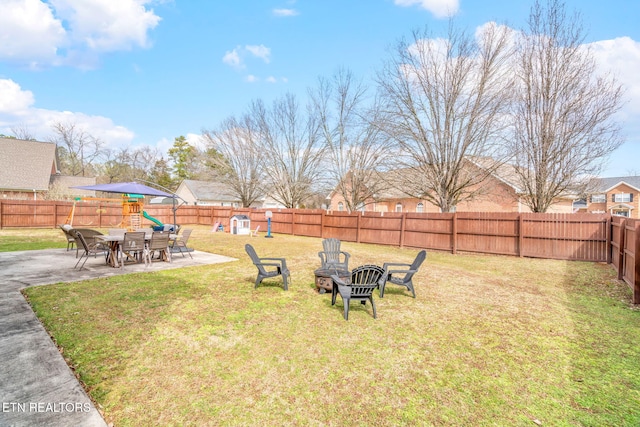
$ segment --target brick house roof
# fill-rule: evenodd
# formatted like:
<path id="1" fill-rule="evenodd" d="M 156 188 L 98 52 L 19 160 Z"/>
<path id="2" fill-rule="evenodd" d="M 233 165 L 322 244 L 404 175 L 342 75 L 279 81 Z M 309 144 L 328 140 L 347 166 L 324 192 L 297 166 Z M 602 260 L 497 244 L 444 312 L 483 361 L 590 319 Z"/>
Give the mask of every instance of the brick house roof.
<path id="1" fill-rule="evenodd" d="M 0 138 L 0 190 L 19 191 L 48 191 L 51 175 L 57 173 L 56 150 L 56 145 L 53 143 L 21 140 L 12 138 Z"/>
<path id="2" fill-rule="evenodd" d="M 628 176 L 624 177 L 619 177 L 597 178 L 595 181 L 595 190 L 597 191 L 606 192 L 611 190 L 621 184 L 624 183 L 630 186 L 639 191 L 640 191 L 640 176 Z"/>

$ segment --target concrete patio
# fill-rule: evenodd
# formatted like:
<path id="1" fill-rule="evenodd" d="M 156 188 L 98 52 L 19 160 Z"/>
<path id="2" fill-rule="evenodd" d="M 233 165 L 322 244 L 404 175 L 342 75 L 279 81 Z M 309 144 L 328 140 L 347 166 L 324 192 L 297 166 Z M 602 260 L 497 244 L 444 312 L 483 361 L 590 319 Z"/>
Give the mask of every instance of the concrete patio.
<path id="1" fill-rule="evenodd" d="M 104 257 L 89 258 L 81 271 L 74 269 L 76 252 L 63 249 L 11 252 L 0 252 L 0 366 L 3 373 L 0 377 L 0 426 L 46 426 L 50 427 L 85 426 L 106 426 L 106 423 L 87 395 L 44 328 L 20 292 L 22 288 L 63 282 L 78 281 L 138 272 L 153 271 L 230 262 L 233 258 L 197 251 L 191 252 L 193 259 L 186 255 L 174 254 L 172 263 L 155 262 L 148 266 L 143 264 L 129 265 L 123 268 L 113 268 L 105 264 Z"/>

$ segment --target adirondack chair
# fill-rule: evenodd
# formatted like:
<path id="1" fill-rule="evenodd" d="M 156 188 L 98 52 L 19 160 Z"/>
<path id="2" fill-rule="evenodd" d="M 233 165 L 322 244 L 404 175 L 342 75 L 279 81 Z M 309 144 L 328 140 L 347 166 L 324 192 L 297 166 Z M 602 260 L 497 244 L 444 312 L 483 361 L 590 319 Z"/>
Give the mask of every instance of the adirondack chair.
<path id="1" fill-rule="evenodd" d="M 321 269 L 332 269 L 334 268 L 344 270 L 349 270 L 348 265 L 350 254 L 344 251 L 341 251 L 340 247 L 341 243 L 339 239 L 331 238 L 327 238 L 322 241 L 324 251 L 317 252 L 321 260 Z"/>
<path id="2" fill-rule="evenodd" d="M 412 292 L 413 298 L 416 298 L 414 286 L 412 282 L 413 277 L 426 258 L 427 254 L 425 250 L 421 250 L 418 254 L 412 264 L 400 263 L 383 263 L 384 274 L 379 281 L 379 290 L 380 298 L 383 298 L 385 289 L 386 283 L 390 283 L 405 287 Z"/>
<path id="3" fill-rule="evenodd" d="M 245 250 L 258 270 L 258 274 L 256 279 L 254 289 L 261 283 L 263 279 L 273 277 L 282 276 L 285 291 L 288 290 L 288 282 L 290 274 L 286 264 L 286 260 L 283 258 L 259 258 L 252 245 L 246 243 Z"/>
<path id="4" fill-rule="evenodd" d="M 344 319 L 348 320 L 349 309 L 351 300 L 360 301 L 362 305 L 366 305 L 366 300 L 370 301 L 372 306 L 374 319 L 377 318 L 376 307 L 372 295 L 380 279 L 384 273 L 384 269 L 375 265 L 364 265 L 354 269 L 351 275 L 350 283 L 344 280 L 337 275 L 331 275 L 332 279 L 337 285 L 332 292 L 332 305 L 335 305 L 337 293 L 339 293 L 343 301 L 344 309 Z"/>

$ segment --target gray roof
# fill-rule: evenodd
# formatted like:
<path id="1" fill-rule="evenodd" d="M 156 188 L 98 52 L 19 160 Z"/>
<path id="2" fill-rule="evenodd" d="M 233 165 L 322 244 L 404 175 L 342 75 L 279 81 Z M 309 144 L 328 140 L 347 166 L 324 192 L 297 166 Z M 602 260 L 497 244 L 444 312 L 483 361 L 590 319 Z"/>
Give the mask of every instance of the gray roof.
<path id="1" fill-rule="evenodd" d="M 611 189 L 621 183 L 625 183 L 635 188 L 640 190 L 640 176 L 627 176 L 623 177 L 615 177 L 599 178 L 595 179 L 595 186 L 596 191 L 600 191 L 604 192 Z"/>
<path id="2" fill-rule="evenodd" d="M 56 145 L 53 143 L 33 141 L 28 141 L 10 138 L 0 138 L 0 190 L 23 191 L 48 191 L 51 174 L 55 172 L 55 159 Z"/>
<path id="3" fill-rule="evenodd" d="M 238 197 L 232 194 L 231 190 L 226 186 L 218 182 L 201 181 L 193 180 L 183 180 L 184 184 L 199 202 L 208 201 L 238 202 Z"/>

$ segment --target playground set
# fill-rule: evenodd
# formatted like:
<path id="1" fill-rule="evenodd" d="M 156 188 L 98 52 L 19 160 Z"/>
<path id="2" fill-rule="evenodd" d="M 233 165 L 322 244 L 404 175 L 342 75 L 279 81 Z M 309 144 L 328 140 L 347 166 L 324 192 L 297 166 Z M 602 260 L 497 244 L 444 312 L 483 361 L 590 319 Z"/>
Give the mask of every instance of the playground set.
<path id="1" fill-rule="evenodd" d="M 142 217 L 157 225 L 152 228 L 159 230 L 164 230 L 166 226 L 159 220 L 149 215 L 143 210 L 144 202 L 144 196 L 137 194 L 122 194 L 122 221 L 118 226 L 131 231 L 142 228 Z M 72 208 L 65 221 L 65 224 L 73 225 L 73 218 L 75 213 L 76 203 L 79 201 L 102 201 L 114 203 L 118 200 L 111 198 L 85 197 L 78 197 L 74 199 Z"/>

